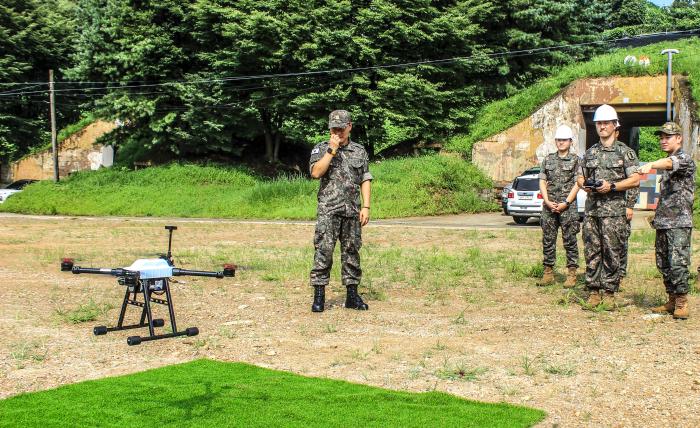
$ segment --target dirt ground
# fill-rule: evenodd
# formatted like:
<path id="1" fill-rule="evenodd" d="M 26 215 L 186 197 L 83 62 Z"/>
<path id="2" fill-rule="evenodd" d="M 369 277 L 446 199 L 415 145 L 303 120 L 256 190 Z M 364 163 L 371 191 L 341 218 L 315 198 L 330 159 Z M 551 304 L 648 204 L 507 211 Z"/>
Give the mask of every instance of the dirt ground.
<path id="1" fill-rule="evenodd" d="M 648 308 L 662 297 L 662 286 L 653 263 L 653 232 L 634 237 L 630 250 L 630 273 L 621 295 L 622 308 L 612 314 L 583 311 L 572 294 L 559 287 L 535 287 L 535 279 L 519 271 L 513 261 L 538 265 L 541 234 L 537 228 L 485 231 L 369 225 L 363 232 L 364 293 L 371 284 L 368 312 L 342 309 L 343 293 L 335 277 L 324 314 L 310 313 L 311 289 L 308 284 L 313 226 L 308 224 L 268 224 L 178 221 L 174 239 L 175 266 L 192 269 L 215 269 L 227 260 L 242 266 L 234 279 L 180 278 L 172 285 L 179 329 L 197 325 L 201 335 L 127 346 L 126 338 L 136 330 L 92 336 L 92 326 L 115 323 L 124 289 L 112 278 L 59 272 L 59 258 L 70 255 L 81 266 L 118 267 L 166 249 L 165 221 L 154 219 L 71 219 L 0 217 L 0 397 L 202 358 L 245 362 L 311 376 L 319 376 L 408 391 L 443 391 L 474 400 L 511 403 L 544 409 L 549 415 L 541 426 L 700 426 L 700 298 L 691 295 L 692 318 L 676 322 L 670 316 L 652 317 Z M 82 304 L 84 312 L 96 311 L 96 320 L 73 323 Z"/>

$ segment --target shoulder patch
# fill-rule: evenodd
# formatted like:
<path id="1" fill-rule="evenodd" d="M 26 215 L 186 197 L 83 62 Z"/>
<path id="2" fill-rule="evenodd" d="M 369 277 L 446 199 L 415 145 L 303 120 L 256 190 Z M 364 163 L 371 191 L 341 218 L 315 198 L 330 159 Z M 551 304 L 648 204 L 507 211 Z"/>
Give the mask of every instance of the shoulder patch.
<path id="1" fill-rule="evenodd" d="M 320 153 L 320 149 L 318 148 L 314 148 L 311 153 L 312 155 L 315 154 Z"/>
<path id="2" fill-rule="evenodd" d="M 628 160 L 635 160 L 635 156 L 634 152 L 630 150 L 629 152 L 628 150 L 626 157 L 627 155 Z"/>

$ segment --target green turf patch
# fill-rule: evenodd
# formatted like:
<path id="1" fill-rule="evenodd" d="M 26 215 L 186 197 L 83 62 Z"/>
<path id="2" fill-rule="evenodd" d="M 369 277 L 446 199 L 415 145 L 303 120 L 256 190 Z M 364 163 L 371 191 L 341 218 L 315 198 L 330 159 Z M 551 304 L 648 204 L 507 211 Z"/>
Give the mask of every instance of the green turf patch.
<path id="1" fill-rule="evenodd" d="M 316 215 L 318 182 L 301 176 L 280 178 L 273 180 L 261 178 L 242 168 L 172 164 L 132 171 L 115 168 L 77 173 L 57 184 L 50 181 L 40 182 L 29 186 L 0 205 L 0 211 L 20 213 L 38 214 L 234 218 L 275 219 L 314 219 Z M 401 158 L 372 163 L 369 168 L 373 175 L 371 214 L 373 219 L 413 216 L 492 211 L 498 209 L 494 200 L 489 197 L 492 182 L 472 164 L 457 157 L 445 156 L 425 156 L 416 158 Z"/>
<path id="2" fill-rule="evenodd" d="M 195 426 L 200 427 L 251 426 L 331 426 L 424 427 L 428 426 L 491 427 L 526 427 L 542 420 L 546 414 L 539 410 L 502 404 L 480 403 L 437 392 L 421 393 L 398 392 L 340 381 L 306 377 L 240 363 L 227 363 L 207 360 L 189 362 L 125 376 L 89 381 L 41 392 L 25 394 L 0 401 L 0 427 L 35 426 L 39 427 L 64 426 Z"/>

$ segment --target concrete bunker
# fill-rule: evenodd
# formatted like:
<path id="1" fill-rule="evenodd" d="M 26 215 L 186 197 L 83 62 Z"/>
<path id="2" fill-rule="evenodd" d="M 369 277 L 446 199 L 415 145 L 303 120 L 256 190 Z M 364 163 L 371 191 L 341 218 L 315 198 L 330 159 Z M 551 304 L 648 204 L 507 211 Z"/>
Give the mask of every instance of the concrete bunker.
<path id="1" fill-rule="evenodd" d="M 598 140 L 592 119 L 595 108 L 602 104 L 610 104 L 617 109 L 622 125 L 620 139 L 634 149 L 639 151 L 639 128 L 646 126 L 659 126 L 666 121 L 666 75 L 656 76 L 591 78 L 575 81 L 540 107 L 527 118 L 506 130 L 475 144 L 472 153 L 473 162 L 489 175 L 497 185 L 504 185 L 528 168 L 539 164 L 546 154 L 556 151 L 553 138 L 557 125 L 569 124 L 577 137 L 572 148 L 579 155 Z M 672 109 L 675 120 L 680 123 L 684 133 L 684 150 L 698 160 L 700 154 L 698 147 L 699 122 L 695 116 L 696 106 L 692 99 L 686 78 L 682 76 L 673 76 Z"/>

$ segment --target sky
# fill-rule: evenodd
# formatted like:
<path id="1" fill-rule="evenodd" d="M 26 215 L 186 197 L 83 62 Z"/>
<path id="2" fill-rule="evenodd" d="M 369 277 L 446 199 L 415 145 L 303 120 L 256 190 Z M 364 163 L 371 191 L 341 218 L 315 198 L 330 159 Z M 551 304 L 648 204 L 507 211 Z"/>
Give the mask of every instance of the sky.
<path id="1" fill-rule="evenodd" d="M 672 2 L 674 0 L 649 0 L 653 3 L 659 6 L 669 6 Z"/>

